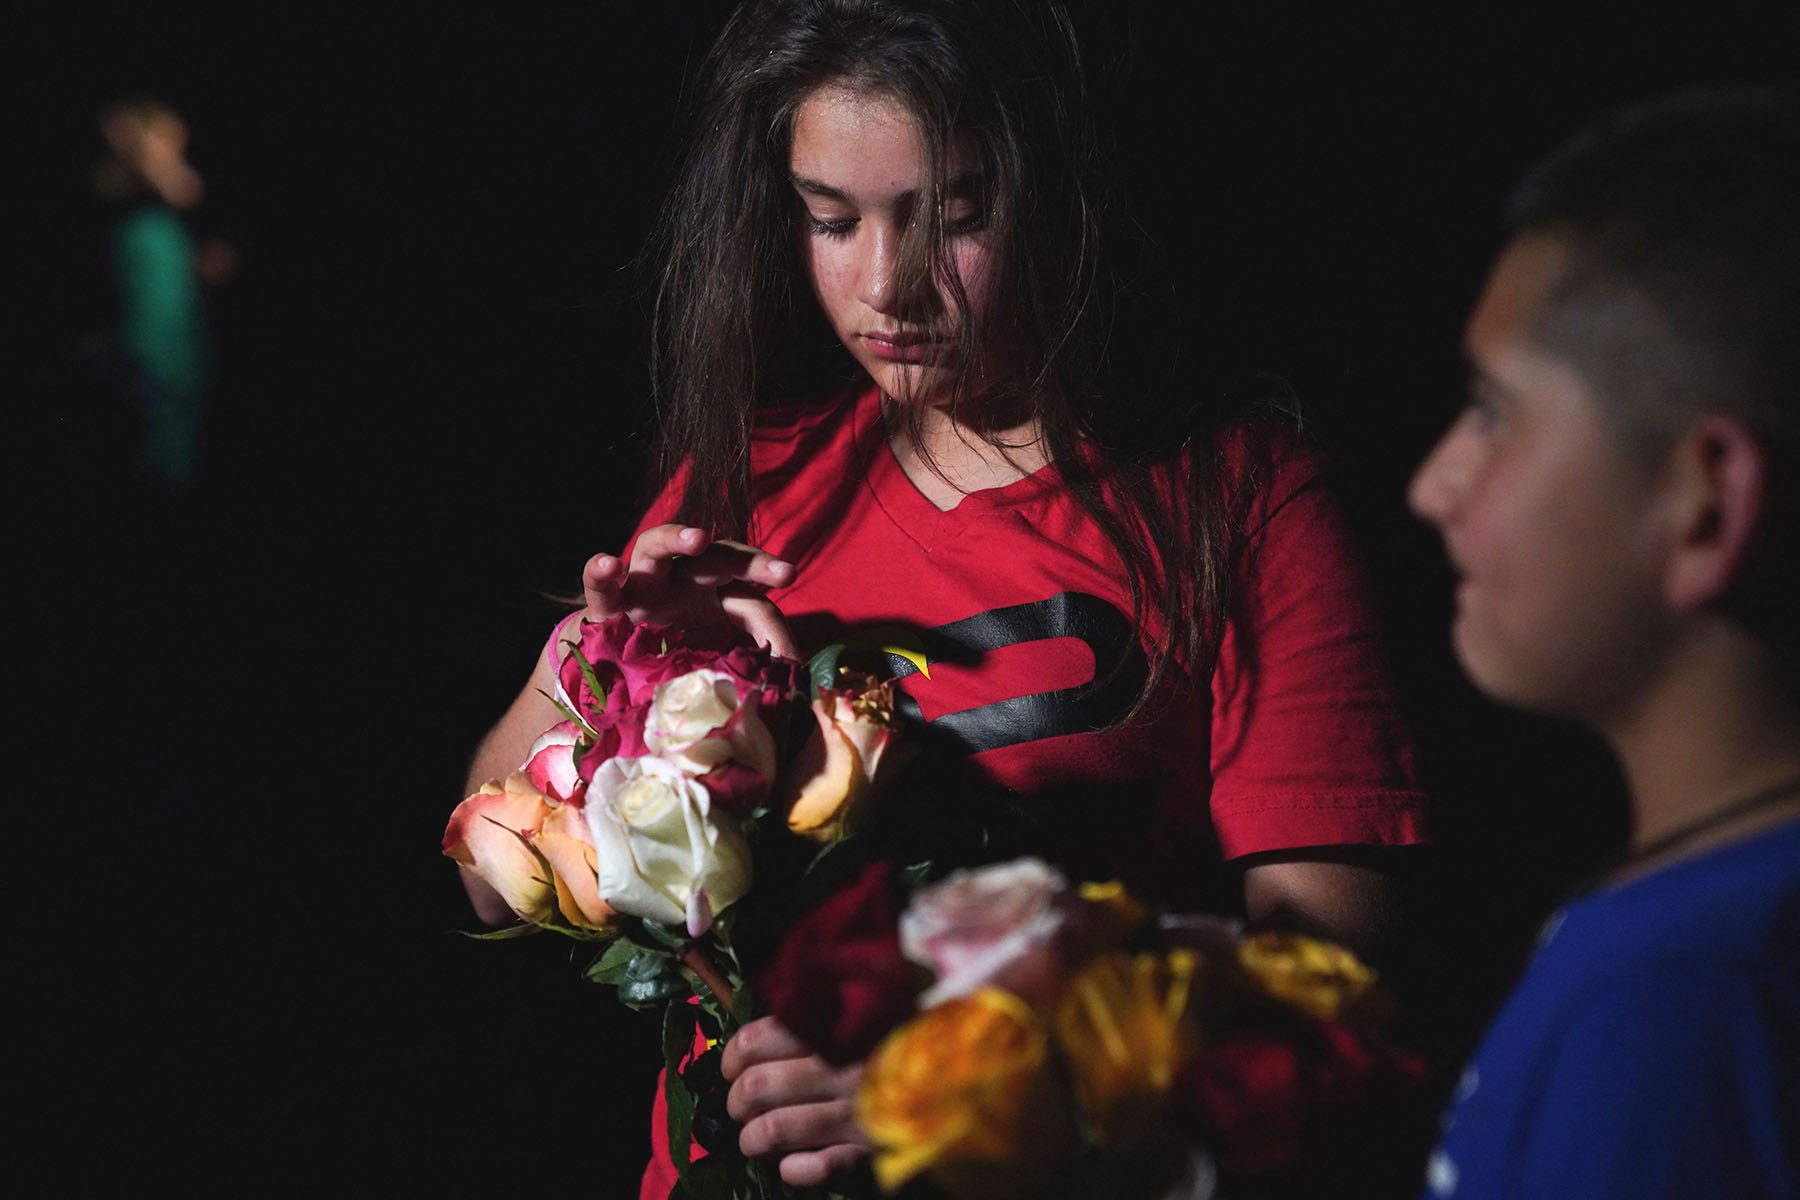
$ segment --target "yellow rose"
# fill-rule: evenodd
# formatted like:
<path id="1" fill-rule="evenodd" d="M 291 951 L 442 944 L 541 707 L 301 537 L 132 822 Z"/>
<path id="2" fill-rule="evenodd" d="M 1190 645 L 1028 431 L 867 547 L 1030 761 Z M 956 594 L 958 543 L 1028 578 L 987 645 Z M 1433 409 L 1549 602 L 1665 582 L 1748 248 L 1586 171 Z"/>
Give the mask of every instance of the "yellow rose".
<path id="1" fill-rule="evenodd" d="M 931 1008 L 891 1034 L 869 1060 L 856 1104 L 859 1123 L 876 1149 L 874 1167 L 878 1183 L 890 1193 L 923 1171 L 952 1195 L 995 1197 L 1029 1194 L 1054 1164 L 1055 1149 L 1072 1146 L 1066 1105 L 1054 1090 L 1048 1064 L 1047 1032 L 1026 1004 L 1011 994 L 989 987 Z"/>
<path id="2" fill-rule="evenodd" d="M 1055 1029 L 1089 1119 L 1108 1142 L 1156 1132 L 1162 1123 L 1175 1075 L 1196 1044 L 1195 1024 L 1190 1009 L 1196 976 L 1202 960 L 1194 952 L 1177 949 L 1165 955 L 1108 955 L 1094 960 L 1072 979 L 1056 1011 Z"/>
<path id="3" fill-rule="evenodd" d="M 1151 915 L 1149 907 L 1130 893 L 1122 881 L 1115 880 L 1084 882 L 1079 885 L 1078 894 L 1081 900 L 1095 907 L 1105 918 L 1105 924 L 1110 932 L 1122 939 L 1127 938 L 1145 923 Z"/>
<path id="4" fill-rule="evenodd" d="M 896 744 L 892 685 L 867 675 L 840 669 L 846 687 L 822 689 L 812 706 L 818 733 L 804 745 L 784 786 L 789 828 L 814 841 L 831 842 L 846 836 L 861 809 L 903 759 L 904 744 Z"/>
<path id="5" fill-rule="evenodd" d="M 1334 1021 L 1367 997 L 1376 983 L 1376 973 L 1342 946 L 1293 933 L 1264 932 L 1246 937 L 1240 945 L 1237 958 L 1245 970 L 1266 992 L 1315 1018 Z"/>

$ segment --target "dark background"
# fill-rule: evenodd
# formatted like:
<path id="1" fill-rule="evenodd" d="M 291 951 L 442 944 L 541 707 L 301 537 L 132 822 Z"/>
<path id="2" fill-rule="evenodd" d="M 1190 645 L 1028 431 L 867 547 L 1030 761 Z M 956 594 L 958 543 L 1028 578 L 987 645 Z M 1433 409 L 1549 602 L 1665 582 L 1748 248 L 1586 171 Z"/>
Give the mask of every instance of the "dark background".
<path id="1" fill-rule="evenodd" d="M 724 12 L 707 2 L 641 11 L 594 5 L 552 16 L 410 5 L 344 19 L 140 12 L 24 27 L 26 102 L 12 133 L 31 167 L 12 187 L 28 204 L 15 249 L 26 286 L 12 423 L 27 488 L 19 591 L 42 602 L 16 652 L 54 682 L 25 725 L 50 761 L 26 765 L 32 802 L 55 816 L 26 840 L 28 985 L 47 1019 L 25 1046 L 50 1136 L 77 1136 L 66 1170 L 279 1190 L 303 1180 L 626 1195 L 644 1156 L 654 1033 L 577 976 L 565 943 L 480 944 L 438 840 L 473 746 L 521 683 L 556 611 L 540 593 L 571 588 L 587 554 L 618 546 L 633 519 L 647 420 L 640 251 L 679 144 L 682 83 Z M 1586 115 L 1678 85 L 1791 74 L 1787 40 L 1746 24 L 1536 24 L 1499 9 L 1452 29 L 1366 15 L 1325 23 L 1275 7 L 1256 15 L 1090 21 L 1112 150 L 1168 278 L 1145 284 L 1147 303 L 1171 305 L 1194 396 L 1260 371 L 1291 383 L 1364 539 L 1435 798 L 1439 848 L 1420 885 L 1419 953 L 1397 970 L 1415 1039 L 1453 1068 L 1514 972 L 1543 913 L 1624 836 L 1617 782 L 1603 753 L 1576 731 L 1494 710 L 1468 692 L 1446 650 L 1449 585 L 1434 538 L 1404 513 L 1404 480 L 1461 400 L 1457 332 L 1496 244 L 1495 215 L 1509 182 Z M 118 482 L 100 420 L 65 383 L 97 230 L 84 190 L 98 103 L 131 89 L 163 96 L 187 117 L 209 196 L 194 222 L 238 247 L 242 268 L 211 296 L 220 366 L 201 490 L 181 504 L 160 503 Z"/>

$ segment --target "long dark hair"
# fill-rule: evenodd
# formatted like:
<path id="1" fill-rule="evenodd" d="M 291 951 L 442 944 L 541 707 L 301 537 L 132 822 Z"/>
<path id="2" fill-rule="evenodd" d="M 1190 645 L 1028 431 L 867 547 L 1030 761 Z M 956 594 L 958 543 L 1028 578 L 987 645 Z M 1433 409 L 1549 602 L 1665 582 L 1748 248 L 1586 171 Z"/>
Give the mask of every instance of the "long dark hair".
<path id="1" fill-rule="evenodd" d="M 731 16 L 705 61 L 692 141 L 652 246 L 658 268 L 653 379 L 661 433 L 653 485 L 689 470 L 679 519 L 726 536 L 746 536 L 749 516 L 749 441 L 757 408 L 819 388 L 834 367 L 843 381 L 849 360 L 817 316 L 794 246 L 799 212 L 788 169 L 794 114 L 806 97 L 828 82 L 894 98 L 914 115 L 925 150 L 926 177 L 901 249 L 901 272 L 930 273 L 961 312 L 969 313 L 948 249 L 942 216 L 952 148 L 969 148 L 983 186 L 985 229 L 1002 303 L 959 323 L 951 406 L 970 398 L 982 339 L 1005 335 L 1021 347 L 1029 369 L 1021 378 L 981 384 L 980 400 L 1034 426 L 1076 501 L 1095 521 L 1123 560 L 1137 628 L 1160 624 L 1138 710 L 1177 666 L 1198 678 L 1209 670 L 1228 596 L 1228 515 L 1209 428 L 1186 420 L 1182 470 L 1154 469 L 1176 446 L 1155 437 L 1157 453 L 1130 453 L 1100 429 L 1117 401 L 1109 358 L 1118 282 L 1101 247 L 1107 195 L 1080 50 L 1067 9 L 1057 0 L 749 0 Z M 902 405 L 902 419 L 919 420 L 918 405 Z"/>

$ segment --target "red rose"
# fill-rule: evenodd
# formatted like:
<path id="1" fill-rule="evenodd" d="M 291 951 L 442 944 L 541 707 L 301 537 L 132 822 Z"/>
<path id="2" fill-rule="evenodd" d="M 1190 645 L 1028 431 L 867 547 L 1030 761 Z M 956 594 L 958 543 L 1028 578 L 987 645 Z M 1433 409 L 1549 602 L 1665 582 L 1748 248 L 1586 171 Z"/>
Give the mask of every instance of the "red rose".
<path id="1" fill-rule="evenodd" d="M 1199 1125 L 1222 1170 L 1235 1175 L 1258 1174 L 1328 1157 L 1340 1158 L 1346 1148 L 1382 1135 L 1380 1128 L 1361 1129 L 1372 1116 L 1393 1119 L 1400 1108 L 1423 1098 L 1428 1071 L 1423 1058 L 1388 1047 L 1341 1022 L 1277 1023 L 1219 1039 L 1194 1057 L 1180 1075 L 1176 1090 L 1184 1110 Z M 1322 1147 L 1338 1147 L 1327 1156 Z"/>
<path id="2" fill-rule="evenodd" d="M 757 982 L 757 993 L 783 1025 L 827 1061 L 840 1065 L 863 1060 L 883 1037 L 915 1012 L 914 996 L 921 981 L 917 969 L 902 956 L 898 930 L 900 907 L 895 895 L 895 874 L 891 864 L 876 862 L 869 865 L 855 883 L 842 890 L 793 926 L 778 950 L 774 962 Z"/>

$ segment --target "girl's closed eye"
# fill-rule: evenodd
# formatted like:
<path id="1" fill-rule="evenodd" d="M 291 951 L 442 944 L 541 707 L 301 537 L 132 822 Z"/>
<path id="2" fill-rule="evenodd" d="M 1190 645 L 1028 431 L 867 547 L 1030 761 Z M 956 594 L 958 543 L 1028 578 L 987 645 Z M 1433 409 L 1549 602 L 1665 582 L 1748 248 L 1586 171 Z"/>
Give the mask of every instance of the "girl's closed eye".
<path id="1" fill-rule="evenodd" d="M 812 235 L 830 238 L 835 240 L 847 238 L 854 230 L 859 220 L 855 218 L 847 218 L 827 219 L 808 213 L 807 220 L 809 231 Z"/>
<path id="2" fill-rule="evenodd" d="M 987 221 L 987 214 L 985 209 L 979 206 L 968 205 L 955 207 L 945 213 L 944 224 L 944 231 L 951 236 L 960 236 L 978 232 L 985 228 Z"/>

